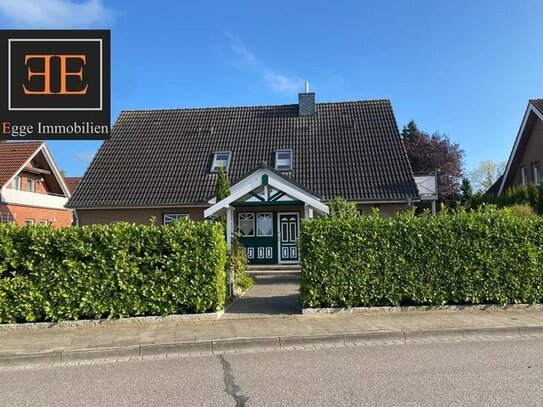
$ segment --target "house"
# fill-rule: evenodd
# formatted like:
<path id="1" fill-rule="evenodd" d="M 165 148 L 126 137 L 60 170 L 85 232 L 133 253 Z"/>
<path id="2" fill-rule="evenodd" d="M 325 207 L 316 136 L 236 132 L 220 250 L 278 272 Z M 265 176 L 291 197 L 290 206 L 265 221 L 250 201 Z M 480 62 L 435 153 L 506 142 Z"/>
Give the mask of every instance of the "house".
<path id="1" fill-rule="evenodd" d="M 511 187 L 519 184 L 526 185 L 530 184 L 539 185 L 541 181 L 541 166 L 543 162 L 543 99 L 534 99 L 529 101 L 528 105 L 515 141 L 503 175 L 490 189 L 487 193 L 496 193 L 501 194 Z"/>
<path id="2" fill-rule="evenodd" d="M 328 213 L 327 201 L 338 196 L 356 203 L 361 213 L 368 213 L 377 206 L 383 215 L 390 215 L 407 208 L 420 198 L 389 100 L 378 100 L 332 103 L 315 103 L 315 93 L 299 93 L 299 103 L 290 105 L 160 110 L 123 111 L 112 130 L 111 139 L 103 143 L 68 204 L 75 211 L 80 225 L 124 221 L 148 224 L 152 218 L 165 225 L 179 218 L 204 219 L 226 213 L 229 245 L 233 230 L 239 232 L 251 264 L 297 263 L 299 259 L 297 243 L 301 219 Z M 231 195 L 217 203 L 215 192 L 218 171 L 221 167 L 226 170 L 231 182 Z"/>
<path id="3" fill-rule="evenodd" d="M 1 142 L 0 147 L 0 223 L 13 222 L 20 226 L 27 224 L 46 224 L 58 227 L 68 226 L 72 224 L 72 211 L 64 207 L 71 195 L 46 145 L 42 142 Z"/>
<path id="4" fill-rule="evenodd" d="M 72 195 L 79 184 L 81 177 L 64 177 L 64 181 L 71 195 Z"/>

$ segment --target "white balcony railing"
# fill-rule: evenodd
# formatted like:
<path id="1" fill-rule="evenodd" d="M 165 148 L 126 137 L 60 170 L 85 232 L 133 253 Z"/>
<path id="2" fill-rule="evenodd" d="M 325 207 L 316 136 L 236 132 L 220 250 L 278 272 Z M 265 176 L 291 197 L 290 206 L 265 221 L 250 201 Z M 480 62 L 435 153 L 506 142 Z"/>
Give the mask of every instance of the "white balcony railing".
<path id="1" fill-rule="evenodd" d="M 64 205 L 66 204 L 68 199 L 65 197 L 53 195 L 35 193 L 6 188 L 0 191 L 1 197 L 1 201 L 8 204 L 22 205 L 52 209 L 64 209 Z"/>

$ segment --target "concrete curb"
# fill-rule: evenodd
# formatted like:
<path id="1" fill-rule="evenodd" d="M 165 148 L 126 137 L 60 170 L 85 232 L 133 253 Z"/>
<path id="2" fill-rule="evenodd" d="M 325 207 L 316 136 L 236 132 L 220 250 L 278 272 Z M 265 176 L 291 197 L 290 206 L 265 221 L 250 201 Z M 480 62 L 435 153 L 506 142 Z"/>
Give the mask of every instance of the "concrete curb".
<path id="1" fill-rule="evenodd" d="M 147 324 L 164 322 L 185 321 L 215 320 L 220 318 L 224 313 L 224 309 L 213 313 L 191 314 L 185 314 L 162 316 L 147 316 L 112 319 L 80 320 L 74 320 L 59 322 L 17 323 L 13 324 L 0 324 L 0 331 L 27 330 L 47 329 L 56 328 L 86 327 L 104 325 L 118 325 L 141 324 Z"/>
<path id="2" fill-rule="evenodd" d="M 391 306 L 379 307 L 361 307 L 339 308 L 302 308 L 302 315 L 335 314 L 352 313 L 359 314 L 393 313 L 438 311 L 445 312 L 463 312 L 486 311 L 512 311 L 525 310 L 532 311 L 536 310 L 540 311 L 543 310 L 543 304 L 509 304 L 503 305 L 487 304 L 481 305 L 455 305 L 433 306 L 401 306 L 395 307 Z"/>
<path id="3" fill-rule="evenodd" d="M 480 337 L 514 337 L 543 336 L 543 325 L 541 326 L 531 326 L 476 328 L 431 329 L 412 331 L 369 331 L 354 333 L 319 335 L 258 337 L 171 343 L 165 343 L 119 347 L 108 347 L 92 349 L 65 351 L 58 351 L 0 356 L 0 367 L 9 367 L 27 365 L 63 363 L 69 362 L 126 358 L 141 358 L 147 356 L 174 354 L 220 354 L 226 352 L 269 349 L 289 348 L 305 346 L 316 346 L 325 345 L 336 346 L 366 343 L 401 342 L 407 343 L 418 340 L 439 339 L 460 339 Z"/>

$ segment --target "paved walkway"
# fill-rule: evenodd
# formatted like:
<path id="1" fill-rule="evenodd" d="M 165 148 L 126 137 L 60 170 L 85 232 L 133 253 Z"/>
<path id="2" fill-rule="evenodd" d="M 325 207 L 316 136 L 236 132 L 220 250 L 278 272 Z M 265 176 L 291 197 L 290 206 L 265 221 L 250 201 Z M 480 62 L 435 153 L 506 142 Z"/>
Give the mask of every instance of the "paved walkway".
<path id="1" fill-rule="evenodd" d="M 19 364 L 52 363 L 81 360 L 128 357 L 142 357 L 147 355 L 193 353 L 212 353 L 244 349 L 275 348 L 321 344 L 343 344 L 376 340 L 383 341 L 403 341 L 421 338 L 443 337 L 463 338 L 481 336 L 516 336 L 543 335 L 543 310 L 481 311 L 450 312 L 438 311 L 368 314 L 303 315 L 268 318 L 225 319 L 184 322 L 138 323 L 94 326 L 81 328 L 70 327 L 6 331 L 0 331 L 0 366 Z"/>
<path id="2" fill-rule="evenodd" d="M 255 285 L 244 295 L 233 303 L 220 319 L 246 318 L 259 317 L 268 317 L 301 314 L 301 310 L 299 294 L 300 272 L 280 273 L 271 273 L 254 274 Z"/>

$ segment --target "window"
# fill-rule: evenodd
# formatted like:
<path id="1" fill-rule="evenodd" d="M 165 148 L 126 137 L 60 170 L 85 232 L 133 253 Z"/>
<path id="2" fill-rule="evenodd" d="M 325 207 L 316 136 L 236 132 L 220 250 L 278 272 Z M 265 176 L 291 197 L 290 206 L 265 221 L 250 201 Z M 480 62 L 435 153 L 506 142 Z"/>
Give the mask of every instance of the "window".
<path id="1" fill-rule="evenodd" d="M 189 217 L 189 215 L 187 214 L 183 214 L 178 213 L 174 214 L 164 214 L 163 217 L 163 225 L 168 225 L 177 220 L 182 219 L 188 219 Z"/>
<path id="2" fill-rule="evenodd" d="M 215 152 L 214 155 L 211 170 L 211 172 L 218 172 L 219 168 L 223 167 L 226 173 L 227 172 L 228 172 L 231 154 L 230 152 Z"/>
<path id="3" fill-rule="evenodd" d="M 527 171 L 525 166 L 521 167 L 521 179 L 522 185 L 527 186 L 528 184 Z"/>
<path id="4" fill-rule="evenodd" d="M 533 182 L 535 185 L 539 185 L 540 183 L 541 176 L 540 175 L 540 167 L 539 162 L 536 162 L 532 163 Z"/>
<path id="5" fill-rule="evenodd" d="M 47 225 L 49 224 L 48 220 L 43 219 L 39 221 L 40 225 Z"/>
<path id="6" fill-rule="evenodd" d="M 20 190 L 21 188 L 21 178 L 19 176 L 15 176 L 12 182 L 12 188 L 16 190 Z"/>
<path id="7" fill-rule="evenodd" d="M 292 150 L 279 150 L 275 152 L 275 169 L 282 171 L 288 171 L 292 169 Z"/>
<path id="8" fill-rule="evenodd" d="M 241 235 L 246 237 L 250 236 L 254 236 L 255 232 L 255 222 L 254 213 L 238 213 L 238 230 Z"/>
<path id="9" fill-rule="evenodd" d="M 25 219 L 25 225 L 33 225 L 34 223 L 34 219 L 32 219 L 28 218 L 30 219 Z"/>
<path id="10" fill-rule="evenodd" d="M 273 218 L 272 213 L 257 213 L 257 236 L 262 237 L 266 237 L 273 236 Z"/>
<path id="11" fill-rule="evenodd" d="M 36 181 L 32 179 L 28 179 L 27 182 L 27 191 L 30 192 L 35 192 L 36 188 Z"/>

